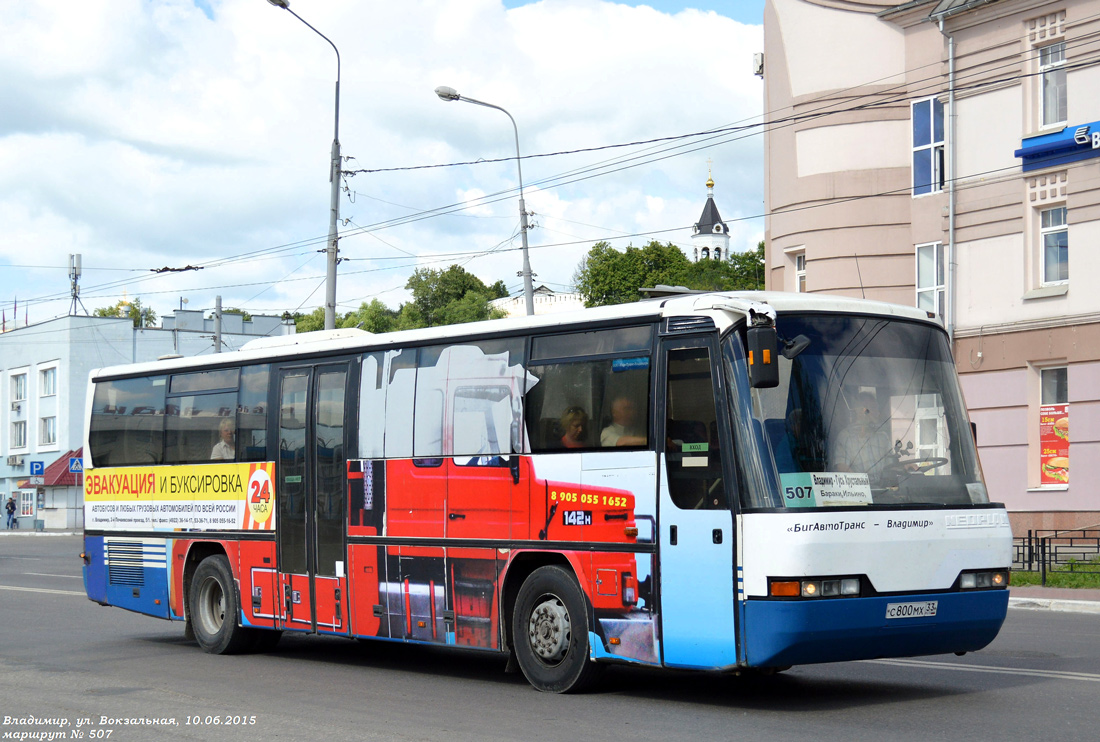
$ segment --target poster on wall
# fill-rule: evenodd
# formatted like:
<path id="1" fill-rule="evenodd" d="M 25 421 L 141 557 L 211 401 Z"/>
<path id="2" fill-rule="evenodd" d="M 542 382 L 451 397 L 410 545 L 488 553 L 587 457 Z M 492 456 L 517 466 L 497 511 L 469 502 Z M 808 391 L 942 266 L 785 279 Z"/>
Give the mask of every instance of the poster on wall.
<path id="1" fill-rule="evenodd" d="M 1069 433 L 1068 404 L 1041 405 L 1039 418 L 1040 428 L 1040 449 L 1041 485 L 1069 484 Z"/>

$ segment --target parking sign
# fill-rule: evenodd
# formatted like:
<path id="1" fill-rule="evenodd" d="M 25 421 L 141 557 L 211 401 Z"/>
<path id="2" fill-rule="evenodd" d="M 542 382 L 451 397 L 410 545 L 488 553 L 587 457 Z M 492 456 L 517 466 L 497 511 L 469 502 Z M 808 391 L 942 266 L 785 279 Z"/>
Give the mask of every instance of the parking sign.
<path id="1" fill-rule="evenodd" d="M 44 475 L 44 461 L 30 461 L 30 476 L 40 476 Z"/>

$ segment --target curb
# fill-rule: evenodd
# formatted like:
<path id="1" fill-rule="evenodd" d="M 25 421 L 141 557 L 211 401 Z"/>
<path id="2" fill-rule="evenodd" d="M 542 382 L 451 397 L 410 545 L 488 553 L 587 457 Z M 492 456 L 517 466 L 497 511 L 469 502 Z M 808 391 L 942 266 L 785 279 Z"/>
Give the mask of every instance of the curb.
<path id="1" fill-rule="evenodd" d="M 81 535 L 82 532 L 72 531 L 38 531 L 13 529 L 15 530 L 8 530 L 0 531 L 0 537 L 4 537 L 9 536 L 14 537 L 18 536 L 27 537 L 40 537 L 63 536 L 74 536 Z"/>
<path id="2" fill-rule="evenodd" d="M 1094 601 L 1055 599 L 1027 598 L 1009 598 L 1009 608 L 1032 610 L 1045 610 L 1063 612 L 1100 614 L 1100 602 Z"/>

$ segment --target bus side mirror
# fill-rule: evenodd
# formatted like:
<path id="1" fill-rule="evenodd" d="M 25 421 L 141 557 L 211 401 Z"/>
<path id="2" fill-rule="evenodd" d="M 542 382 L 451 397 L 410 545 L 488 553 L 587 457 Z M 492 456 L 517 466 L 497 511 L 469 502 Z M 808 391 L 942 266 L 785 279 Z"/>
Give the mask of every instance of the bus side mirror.
<path id="1" fill-rule="evenodd" d="M 778 355 L 778 341 L 777 332 L 774 327 L 759 326 L 749 328 L 746 333 L 747 341 L 749 380 L 751 388 L 772 388 L 779 385 L 779 375 L 777 359 Z"/>

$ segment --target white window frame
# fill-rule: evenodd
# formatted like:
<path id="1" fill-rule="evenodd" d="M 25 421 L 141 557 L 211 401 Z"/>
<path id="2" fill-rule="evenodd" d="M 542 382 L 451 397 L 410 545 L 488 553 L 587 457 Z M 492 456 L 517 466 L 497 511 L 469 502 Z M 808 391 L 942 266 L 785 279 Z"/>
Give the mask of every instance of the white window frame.
<path id="1" fill-rule="evenodd" d="M 25 420 L 12 421 L 11 428 L 11 449 L 27 449 L 26 421 Z M 22 440 L 20 443 L 20 437 Z"/>
<path id="2" fill-rule="evenodd" d="M 39 446 L 57 446 L 57 420 L 56 416 L 48 416 L 40 418 L 39 429 Z"/>
<path id="3" fill-rule="evenodd" d="M 1068 95 L 1066 75 L 1065 40 L 1037 48 L 1036 52 L 1039 68 L 1039 116 L 1040 128 L 1051 128 L 1065 124 L 1068 119 Z M 1048 84 L 1055 84 L 1060 88 L 1060 92 L 1058 104 L 1059 108 L 1048 122 L 1047 97 Z M 1048 80 L 1048 75 L 1053 76 Z"/>
<path id="4" fill-rule="evenodd" d="M 1039 210 L 1039 251 L 1040 285 L 1046 286 L 1066 284 L 1069 280 L 1068 251 L 1068 211 L 1066 205 L 1061 205 Z M 1046 239 L 1048 235 L 1055 235 L 1063 232 L 1066 236 L 1066 276 L 1050 279 L 1047 275 L 1047 250 Z M 1051 216 L 1051 224 L 1047 224 L 1047 214 Z M 1055 223 L 1056 215 L 1061 219 Z"/>
<path id="5" fill-rule="evenodd" d="M 11 374 L 11 384 L 12 402 L 23 402 L 27 401 L 27 390 L 28 382 L 27 377 L 28 375 L 25 370 Z"/>
<path id="6" fill-rule="evenodd" d="M 942 242 L 920 244 L 915 246 L 915 257 L 916 261 L 915 272 L 916 301 L 915 306 L 926 311 L 934 311 L 937 317 L 944 320 L 945 304 L 945 250 Z M 932 254 L 931 275 L 922 275 L 922 251 L 925 255 Z"/>
<path id="7" fill-rule="evenodd" d="M 50 365 L 52 366 L 39 367 L 39 397 L 45 397 L 56 396 L 57 392 L 57 365 Z"/>
<path id="8" fill-rule="evenodd" d="M 1068 404 L 1068 366 L 1061 365 L 1059 366 L 1040 367 L 1039 372 L 1039 401 L 1040 405 Z M 1064 372 L 1066 376 L 1065 391 L 1065 395 L 1064 399 L 1048 399 L 1044 396 L 1045 388 L 1043 381 L 1046 374 L 1059 371 Z"/>
<path id="9" fill-rule="evenodd" d="M 19 506 L 20 504 L 20 511 L 19 518 L 29 518 L 35 515 L 35 499 L 36 491 L 25 490 L 21 492 Z"/>
<path id="10" fill-rule="evenodd" d="M 806 258 L 805 251 L 794 255 L 795 267 L 795 291 L 798 293 L 806 293 Z"/>
<path id="11" fill-rule="evenodd" d="M 911 138 L 912 154 L 911 191 L 913 198 L 942 192 L 945 184 L 945 132 L 944 107 L 936 96 L 911 102 Z M 917 107 L 928 103 L 928 121 L 929 143 L 918 145 L 915 140 L 916 135 Z M 917 170 L 915 163 L 918 155 L 928 151 L 930 160 L 930 183 L 917 184 Z M 939 139 L 936 138 L 936 129 L 937 111 L 939 120 Z"/>

